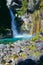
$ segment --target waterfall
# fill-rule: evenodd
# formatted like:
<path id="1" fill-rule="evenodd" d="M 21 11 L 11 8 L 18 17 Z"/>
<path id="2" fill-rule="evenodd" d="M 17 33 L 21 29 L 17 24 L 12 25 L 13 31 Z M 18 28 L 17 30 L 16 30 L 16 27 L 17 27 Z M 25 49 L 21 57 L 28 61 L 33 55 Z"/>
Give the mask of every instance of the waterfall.
<path id="1" fill-rule="evenodd" d="M 17 33 L 15 22 L 16 22 L 15 19 L 15 15 L 14 17 L 12 10 L 11 12 L 11 8 L 10 10 L 9 8 L 12 20 L 11 23 L 11 28 L 13 32 L 13 38 L 18 35 L 18 31 Z"/>
<path id="2" fill-rule="evenodd" d="M 13 32 L 13 38 L 26 38 L 24 37 L 28 38 L 26 37 L 33 37 L 31 35 L 23 34 L 19 34 L 17 31 L 15 23 L 16 22 L 15 17 L 13 14 L 13 13 L 10 8 L 11 19 L 12 18 L 11 24 L 11 28 Z"/>

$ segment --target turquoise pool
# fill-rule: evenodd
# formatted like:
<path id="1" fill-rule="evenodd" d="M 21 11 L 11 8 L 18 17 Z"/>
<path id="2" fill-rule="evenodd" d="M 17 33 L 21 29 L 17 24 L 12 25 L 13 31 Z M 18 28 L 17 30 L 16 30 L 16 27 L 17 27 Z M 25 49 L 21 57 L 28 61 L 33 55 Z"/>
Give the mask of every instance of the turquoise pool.
<path id="1" fill-rule="evenodd" d="M 24 36 L 17 36 L 14 38 L 12 38 L 0 39 L 0 43 L 2 43 L 6 42 L 6 43 L 10 42 L 14 42 L 20 40 L 27 40 L 32 38 L 36 35 L 26 35 Z"/>

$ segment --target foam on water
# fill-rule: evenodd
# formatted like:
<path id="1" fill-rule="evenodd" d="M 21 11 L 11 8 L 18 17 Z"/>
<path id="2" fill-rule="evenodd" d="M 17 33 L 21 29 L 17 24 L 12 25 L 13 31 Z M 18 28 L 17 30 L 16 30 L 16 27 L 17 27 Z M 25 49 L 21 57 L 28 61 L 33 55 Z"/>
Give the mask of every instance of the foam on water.
<path id="1" fill-rule="evenodd" d="M 23 38 L 32 37 L 32 35 L 27 35 L 23 34 L 25 35 L 16 35 L 15 38 Z"/>

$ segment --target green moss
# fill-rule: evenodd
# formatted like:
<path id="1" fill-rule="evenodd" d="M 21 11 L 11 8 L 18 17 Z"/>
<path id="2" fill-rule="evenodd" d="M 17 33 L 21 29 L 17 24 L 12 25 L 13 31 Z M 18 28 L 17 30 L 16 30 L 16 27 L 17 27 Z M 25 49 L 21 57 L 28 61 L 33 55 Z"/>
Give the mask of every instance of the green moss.
<path id="1" fill-rule="evenodd" d="M 39 39 L 39 34 L 36 34 L 36 37 L 32 38 L 32 42 L 33 40 L 34 42 Z"/>
<path id="2" fill-rule="evenodd" d="M 33 43 L 30 47 L 29 45 L 29 49 L 32 50 L 36 51 L 36 48 L 34 44 Z"/>
<path id="3" fill-rule="evenodd" d="M 41 39 L 43 42 L 43 37 Z"/>

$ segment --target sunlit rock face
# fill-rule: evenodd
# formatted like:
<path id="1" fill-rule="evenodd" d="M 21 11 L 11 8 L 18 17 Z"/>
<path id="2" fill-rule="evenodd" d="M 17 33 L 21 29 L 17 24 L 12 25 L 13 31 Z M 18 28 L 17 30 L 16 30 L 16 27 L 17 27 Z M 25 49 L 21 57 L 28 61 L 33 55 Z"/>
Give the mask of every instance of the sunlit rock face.
<path id="1" fill-rule="evenodd" d="M 40 11 L 40 16 L 43 21 L 43 8 L 41 12 Z"/>
<path id="2" fill-rule="evenodd" d="M 22 4 L 21 0 L 7 0 L 7 6 L 11 6 L 18 5 L 20 7 Z"/>
<path id="3" fill-rule="evenodd" d="M 14 2 L 20 5 L 22 4 L 21 1 L 22 0 L 12 0 L 12 2 Z"/>

